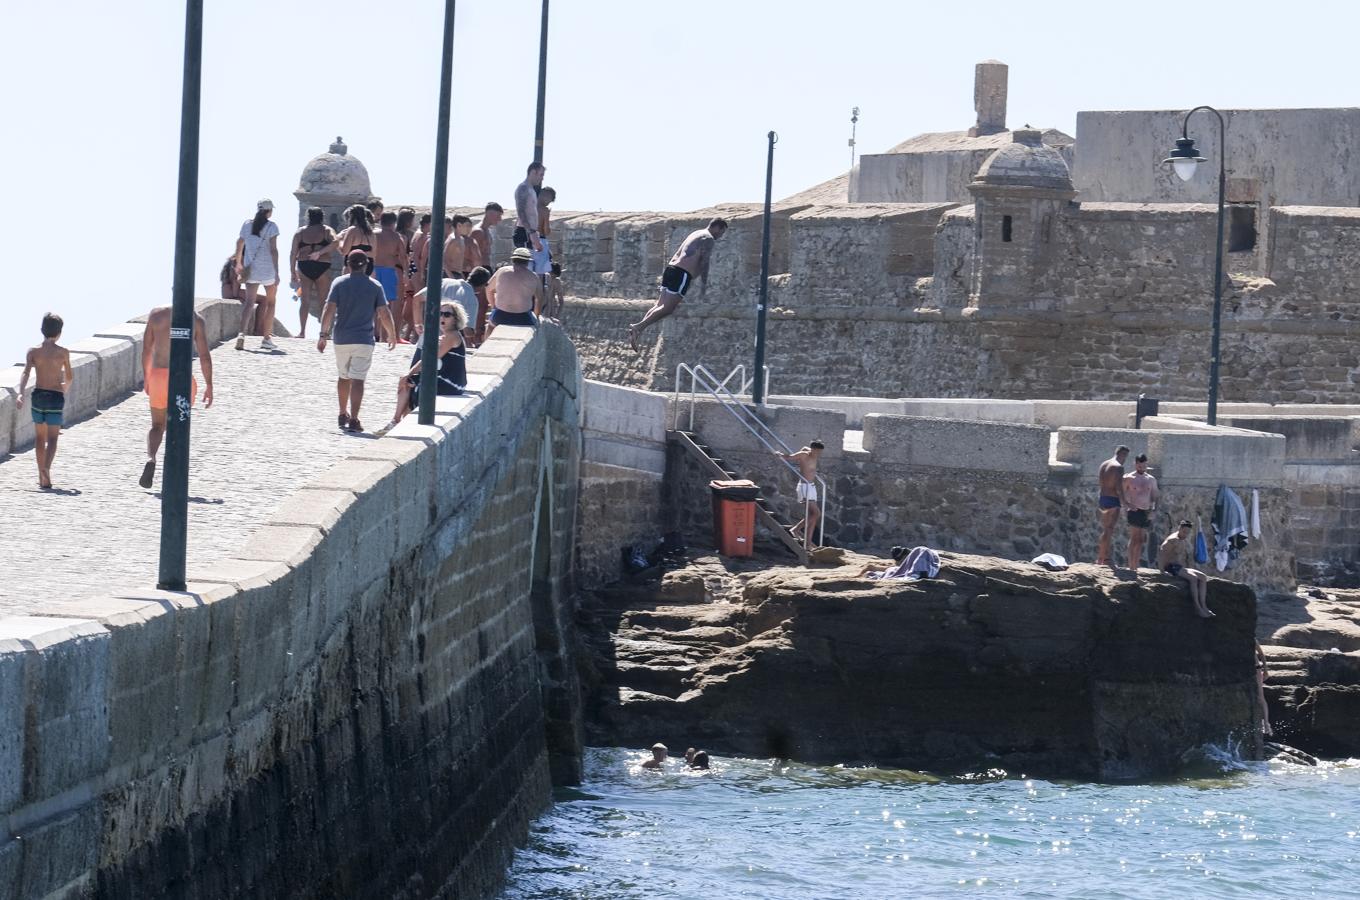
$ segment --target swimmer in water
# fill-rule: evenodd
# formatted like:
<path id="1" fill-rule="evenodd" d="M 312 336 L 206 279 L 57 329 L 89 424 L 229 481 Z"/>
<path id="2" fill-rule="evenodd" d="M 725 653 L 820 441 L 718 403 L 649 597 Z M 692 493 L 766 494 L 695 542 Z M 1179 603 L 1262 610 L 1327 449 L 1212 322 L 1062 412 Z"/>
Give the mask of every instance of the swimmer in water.
<path id="1" fill-rule="evenodd" d="M 687 760 L 690 769 L 707 770 L 711 767 L 708 753 L 702 749 L 693 753 Z"/>
<path id="2" fill-rule="evenodd" d="M 668 757 L 668 748 L 663 744 L 658 742 L 651 747 L 652 758 L 643 762 L 641 767 L 645 769 L 662 769 Z"/>

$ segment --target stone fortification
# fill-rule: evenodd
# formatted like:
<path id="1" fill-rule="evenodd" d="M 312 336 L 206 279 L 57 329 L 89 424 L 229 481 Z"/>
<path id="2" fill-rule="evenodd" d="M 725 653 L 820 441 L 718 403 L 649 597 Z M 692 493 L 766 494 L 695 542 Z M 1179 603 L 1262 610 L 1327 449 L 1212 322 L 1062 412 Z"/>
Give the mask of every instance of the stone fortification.
<path id="1" fill-rule="evenodd" d="M 943 552 L 938 578 L 919 582 L 875 582 L 855 576 L 862 557 L 834 569 L 787 569 L 702 558 L 652 584 L 618 587 L 583 602 L 598 689 L 591 738 L 605 744 L 704 746 L 724 753 L 812 762 L 902 766 L 938 772 L 976 772 L 1001 767 L 1011 773 L 1111 780 L 1162 778 L 1182 770 L 1185 755 L 1209 743 L 1239 740 L 1248 754 L 1259 750 L 1253 662 L 1254 596 L 1245 587 L 1215 580 L 1208 591 L 1216 619 L 1195 618 L 1179 584 L 1164 576 L 1125 580 L 1092 565 L 1052 574 L 1030 565 Z"/>
<path id="2" fill-rule="evenodd" d="M 767 355 L 775 390 L 791 394 L 1086 399 L 1128 399 L 1143 393 L 1169 400 L 1200 400 L 1206 395 L 1215 212 L 1212 206 L 1035 201 L 995 204 L 992 199 L 957 209 L 903 205 L 783 208 L 775 218 L 776 247 L 787 247 L 787 269 L 772 264 Z M 1351 349 L 1358 325 L 1360 211 L 1293 207 L 1270 209 L 1271 243 L 1253 252 L 1228 254 L 1238 274 L 1225 286 L 1221 396 L 1226 402 L 1343 403 L 1351 401 L 1353 377 L 1360 376 Z M 569 300 L 566 320 L 588 376 L 638 387 L 671 387 L 677 363 L 703 363 L 717 373 L 750 363 L 759 252 L 759 221 L 754 215 L 739 219 L 718 247 L 709 288 L 692 288 L 678 315 L 665 321 L 640 356 L 627 349 L 624 328 L 654 301 L 658 261 L 640 269 L 613 253 L 630 223 L 592 221 L 583 235 L 566 222 Z M 668 235 L 655 261 L 671 253 L 692 220 L 646 226 Z"/>
<path id="3" fill-rule="evenodd" d="M 0 814 L 0 875 L 13 896 L 487 896 L 496 888 L 515 842 L 549 798 L 550 785 L 578 778 L 580 743 L 568 584 L 576 503 L 580 384 L 572 348 L 558 331 L 505 328 L 469 364 L 469 395 L 439 399 L 436 426 L 419 426 L 411 417 L 385 439 L 368 442 L 290 497 L 234 558 L 189 566 L 187 593 L 150 591 L 53 606 L 41 614 L 0 620 Z"/>

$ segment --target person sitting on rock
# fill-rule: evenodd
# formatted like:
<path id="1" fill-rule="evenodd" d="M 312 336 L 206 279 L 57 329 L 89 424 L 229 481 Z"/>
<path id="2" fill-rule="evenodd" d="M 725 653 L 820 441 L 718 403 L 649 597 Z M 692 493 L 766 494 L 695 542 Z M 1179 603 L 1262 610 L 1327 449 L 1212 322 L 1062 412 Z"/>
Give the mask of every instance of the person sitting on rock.
<path id="1" fill-rule="evenodd" d="M 1158 558 L 1158 567 L 1164 572 L 1188 581 L 1196 612 L 1200 617 L 1209 618 L 1215 615 L 1206 605 L 1207 576 L 1203 573 L 1188 567 L 1189 555 L 1189 537 L 1192 525 L 1188 520 L 1182 520 L 1176 533 L 1168 536 L 1159 549 Z"/>
<path id="2" fill-rule="evenodd" d="M 668 748 L 663 744 L 658 742 L 651 747 L 652 757 L 641 764 L 642 769 L 651 769 L 656 770 L 663 769 L 668 756 Z"/>
<path id="3" fill-rule="evenodd" d="M 893 561 L 893 565 L 889 566 L 883 566 L 873 563 L 866 564 L 856 573 L 856 577 L 866 577 L 871 573 L 884 573 L 897 567 L 909 552 L 909 548 L 898 546 L 893 546 L 890 551 L 890 555 Z"/>

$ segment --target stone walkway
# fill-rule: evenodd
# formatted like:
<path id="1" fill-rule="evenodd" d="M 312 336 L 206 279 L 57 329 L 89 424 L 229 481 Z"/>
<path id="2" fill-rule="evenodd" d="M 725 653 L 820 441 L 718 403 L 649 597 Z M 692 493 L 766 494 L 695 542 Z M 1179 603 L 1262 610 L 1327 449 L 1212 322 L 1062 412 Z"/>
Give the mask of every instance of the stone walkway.
<path id="1" fill-rule="evenodd" d="M 32 613 L 49 602 L 107 595 L 112 589 L 155 586 L 159 564 L 160 472 L 151 491 L 137 485 L 145 455 L 145 435 L 150 421 L 144 393 L 138 394 L 62 433 L 52 474 L 56 492 L 39 491 L 32 449 L 0 461 L 0 555 L 4 560 L 0 585 L 0 616 Z M 280 350 L 272 354 L 253 351 L 260 339 L 250 338 L 246 352 L 235 352 L 229 342 L 213 351 L 216 398 L 212 409 L 198 408 L 192 420 L 188 560 L 208 562 L 239 546 L 291 493 L 355 449 L 355 442 L 373 438 L 343 434 L 336 427 L 335 369 L 332 348 L 319 355 L 312 340 L 276 338 Z M 377 429 L 392 416 L 397 378 L 407 368 L 412 348 L 401 344 L 391 353 L 381 344 L 376 348 L 361 417 L 367 429 Z"/>

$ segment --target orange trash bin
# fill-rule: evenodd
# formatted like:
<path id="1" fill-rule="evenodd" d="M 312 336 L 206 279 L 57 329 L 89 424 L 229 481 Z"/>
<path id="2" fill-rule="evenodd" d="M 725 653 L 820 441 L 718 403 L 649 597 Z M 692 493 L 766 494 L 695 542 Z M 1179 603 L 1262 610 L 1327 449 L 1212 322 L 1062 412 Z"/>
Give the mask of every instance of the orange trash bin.
<path id="1" fill-rule="evenodd" d="M 715 542 L 721 555 L 732 557 L 748 557 L 753 555 L 755 531 L 755 501 L 759 492 L 758 486 L 750 480 L 712 480 L 710 484 L 713 500 Z"/>

